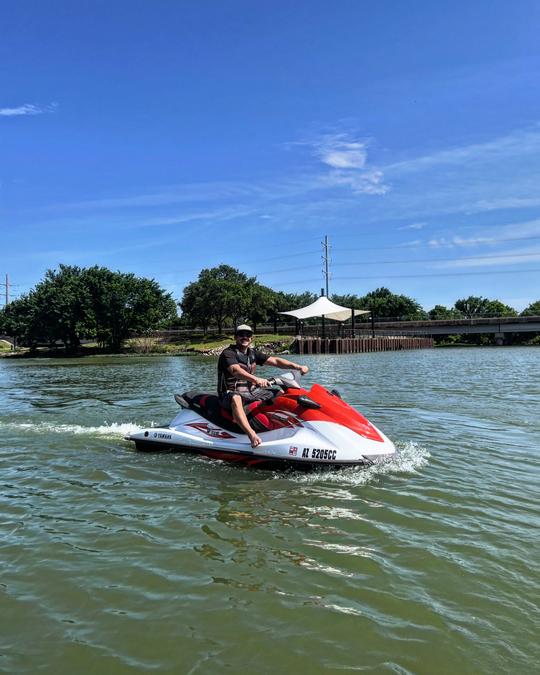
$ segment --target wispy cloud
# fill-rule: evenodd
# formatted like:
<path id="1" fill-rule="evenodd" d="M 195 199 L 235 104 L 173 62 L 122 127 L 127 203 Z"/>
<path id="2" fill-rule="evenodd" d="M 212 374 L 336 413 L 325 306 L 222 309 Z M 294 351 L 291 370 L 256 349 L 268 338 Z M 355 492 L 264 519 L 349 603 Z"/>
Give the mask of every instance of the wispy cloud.
<path id="1" fill-rule="evenodd" d="M 323 177 L 322 184 L 328 187 L 348 187 L 356 194 L 382 195 L 389 191 L 389 187 L 384 181 L 384 175 L 380 169 L 368 167 L 368 141 L 355 138 L 345 133 L 322 134 L 304 144 L 311 146 L 313 153 L 324 166 L 330 167 L 331 171 Z"/>
<path id="2" fill-rule="evenodd" d="M 418 222 L 407 225 L 397 228 L 400 230 L 421 230 L 427 227 L 427 223 L 423 222 Z"/>
<path id="3" fill-rule="evenodd" d="M 496 197 L 490 200 L 484 199 L 472 204 L 468 206 L 468 213 L 484 212 L 508 209 L 508 210 L 513 209 L 532 208 L 540 206 L 540 197 L 519 197 L 497 198 Z"/>
<path id="4" fill-rule="evenodd" d="M 476 142 L 439 150 L 428 153 L 418 153 L 400 161 L 389 161 L 377 167 L 383 172 L 386 181 L 392 185 L 392 190 L 382 203 L 363 204 L 364 219 L 376 220 L 384 213 L 384 219 L 398 219 L 400 227 L 405 223 L 428 221 L 432 230 L 431 219 L 435 217 L 441 220 L 461 213 L 463 223 L 472 215 L 501 212 L 496 220 L 502 221 L 508 217 L 502 211 L 530 211 L 540 206 L 540 126 L 534 125 L 524 129 L 516 129 L 504 135 L 490 138 L 481 143 Z"/>
<path id="5" fill-rule="evenodd" d="M 206 223 L 209 227 L 213 226 L 218 222 L 224 222 L 254 215 L 255 210 L 241 205 L 234 205 L 230 207 L 225 206 L 221 208 L 209 211 L 202 211 L 186 212 L 168 217 L 162 217 L 158 216 L 148 219 L 144 219 L 128 225 L 128 229 L 151 227 L 165 227 L 184 224 L 201 222 Z M 202 226 L 198 225 L 199 229 Z"/>
<path id="6" fill-rule="evenodd" d="M 501 265 L 518 265 L 522 266 L 534 262 L 540 261 L 540 247 L 531 248 L 508 249 L 497 253 L 474 257 L 466 257 L 460 260 L 444 262 L 438 265 L 438 267 L 449 268 L 487 267 Z"/>
<path id="7" fill-rule="evenodd" d="M 32 116 L 55 112 L 57 108 L 57 104 L 55 103 L 45 105 L 25 104 L 15 107 L 8 107 L 0 108 L 0 116 L 5 117 L 28 116 Z"/>
<path id="8" fill-rule="evenodd" d="M 381 170 L 372 170 L 359 172 L 347 171 L 338 171 L 336 170 L 329 173 L 324 179 L 325 184 L 330 187 L 343 186 L 347 186 L 351 188 L 354 193 L 362 194 L 379 195 L 387 193 L 390 188 L 384 181 L 384 176 Z"/>
<path id="9" fill-rule="evenodd" d="M 476 233 L 469 236 L 449 235 L 411 242 L 406 245 L 411 248 L 430 249 L 434 255 L 444 255 L 445 250 L 451 252 L 457 257 L 453 258 L 435 258 L 431 261 L 434 269 L 454 269 L 485 268 L 503 265 L 514 267 L 521 267 L 540 261 L 540 246 L 537 242 L 540 238 L 540 219 L 530 221 L 510 223 L 503 225 L 490 227 L 489 233 Z"/>
<path id="10" fill-rule="evenodd" d="M 433 238 L 427 241 L 427 245 L 433 249 L 442 248 L 446 248 L 467 247 L 496 242 L 494 237 L 479 236 L 466 238 L 458 236 L 451 237 L 445 237 Z"/>
<path id="11" fill-rule="evenodd" d="M 72 232 L 96 231 L 100 230 L 120 232 L 128 232 L 138 230 L 152 229 L 178 232 L 184 237 L 189 234 L 195 235 L 212 228 L 217 224 L 256 216 L 256 211 L 245 206 L 233 204 L 228 206 L 217 207 L 211 210 L 183 210 L 175 213 L 151 215 L 146 212 L 130 214 L 118 213 L 103 214 L 89 210 L 85 216 L 76 218 L 64 216 L 40 221 L 40 227 L 55 230 L 67 228 Z"/>
<path id="12" fill-rule="evenodd" d="M 420 171 L 440 165 L 450 165 L 465 166 L 479 163 L 503 161 L 511 157 L 523 158 L 524 156 L 532 154 L 537 156 L 540 149 L 540 126 L 535 126 L 531 128 L 516 130 L 504 136 L 498 137 L 482 143 L 475 143 L 438 151 L 387 165 L 384 170 L 395 172 L 409 172 Z"/>
<path id="13" fill-rule="evenodd" d="M 216 182 L 211 181 L 204 183 L 189 183 L 159 187 L 152 191 L 130 195 L 106 197 L 75 202 L 59 203 L 49 205 L 41 210 L 79 210 L 100 209 L 104 210 L 115 209 L 134 209 L 162 207 L 178 204 L 193 203 L 226 202 L 249 198 L 256 198 L 263 192 L 261 188 L 254 184 L 242 183 Z"/>
<path id="14" fill-rule="evenodd" d="M 97 195 L 94 199 L 52 204 L 31 209 L 32 214 L 59 214 L 67 219 L 69 211 L 84 212 L 89 222 L 122 229 L 151 228 L 182 226 L 203 228 L 219 222 L 232 222 L 248 231 L 272 215 L 273 228 L 287 230 L 309 222 L 311 230 L 319 232 L 329 219 L 341 223 L 358 216 L 359 195 L 365 197 L 362 201 L 362 221 L 364 225 L 393 222 L 394 233 L 400 242 L 398 230 L 422 241 L 417 244 L 440 249 L 492 244 L 492 238 L 505 236 L 505 222 L 509 236 L 515 232 L 516 224 L 509 224 L 507 213 L 497 217 L 498 225 L 490 224 L 488 231 L 482 219 L 470 218 L 471 213 L 489 210 L 531 207 L 540 201 L 539 185 L 540 166 L 532 156 L 528 162 L 522 162 L 519 152 L 520 144 L 540 148 L 540 126 L 523 131 L 515 131 L 502 138 L 411 158 L 407 162 L 372 165 L 370 148 L 374 142 L 351 133 L 319 134 L 289 145 L 289 149 L 301 145 L 309 156 L 309 166 L 304 163 L 292 172 L 235 181 L 215 181 L 162 185 L 132 193 Z M 385 200 L 369 199 L 371 195 L 386 195 Z M 467 214 L 458 219 L 455 214 Z M 76 225 L 70 217 L 71 228 Z"/>
<path id="15" fill-rule="evenodd" d="M 503 243 L 507 241 L 533 239 L 540 238 L 540 219 L 535 219 L 530 221 L 510 223 L 504 225 L 494 226 L 490 227 L 489 234 L 482 233 L 465 237 L 457 235 L 453 236 L 449 236 L 435 237 L 425 241 L 418 241 L 414 243 L 422 245 L 426 245 L 433 249 L 462 248 L 473 247 L 481 245 L 495 245 Z"/>
<path id="16" fill-rule="evenodd" d="M 366 163 L 367 157 L 366 142 L 350 139 L 344 134 L 322 135 L 314 144 L 315 153 L 324 164 L 336 169 L 363 169 Z"/>

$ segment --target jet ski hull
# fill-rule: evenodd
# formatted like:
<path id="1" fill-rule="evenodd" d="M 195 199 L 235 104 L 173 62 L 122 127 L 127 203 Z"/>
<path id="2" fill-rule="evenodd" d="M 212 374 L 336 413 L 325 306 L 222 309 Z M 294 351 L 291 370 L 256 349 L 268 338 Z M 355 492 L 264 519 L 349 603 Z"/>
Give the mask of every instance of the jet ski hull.
<path id="1" fill-rule="evenodd" d="M 372 425 L 372 429 L 376 432 L 377 440 L 362 437 L 342 425 L 326 421 L 303 421 L 301 426 L 288 426 L 259 433 L 262 443 L 256 448 L 252 448 L 246 436 L 228 431 L 202 417 L 192 410 L 182 410 L 168 427 L 158 427 L 146 429 L 129 434 L 126 439 L 134 442 L 138 450 L 149 451 L 171 451 L 191 453 L 246 466 L 273 469 L 286 468 L 305 469 L 322 468 L 367 467 L 390 458 L 395 454 L 395 446 L 386 436 Z"/>

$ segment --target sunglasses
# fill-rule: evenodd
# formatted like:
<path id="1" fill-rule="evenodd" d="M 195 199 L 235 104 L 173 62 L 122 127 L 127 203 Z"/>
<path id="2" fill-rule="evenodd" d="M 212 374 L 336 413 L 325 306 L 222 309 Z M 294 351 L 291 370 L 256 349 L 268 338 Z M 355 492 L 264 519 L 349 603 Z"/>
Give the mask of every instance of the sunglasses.
<path id="1" fill-rule="evenodd" d="M 251 339 L 252 335 L 251 333 L 247 332 L 239 332 L 238 334 L 237 332 L 237 337 L 243 338 L 247 338 Z"/>

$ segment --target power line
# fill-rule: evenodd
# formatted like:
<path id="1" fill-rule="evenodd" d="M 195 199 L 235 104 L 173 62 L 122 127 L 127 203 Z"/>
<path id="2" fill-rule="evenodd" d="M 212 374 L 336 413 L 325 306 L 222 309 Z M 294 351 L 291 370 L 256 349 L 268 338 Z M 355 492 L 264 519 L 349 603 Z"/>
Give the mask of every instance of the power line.
<path id="1" fill-rule="evenodd" d="M 267 257 L 255 260 L 249 260 L 249 263 L 261 263 L 269 261 L 278 260 L 285 258 L 289 258 L 298 256 L 309 255 L 315 254 L 320 252 L 317 250 L 313 250 L 309 251 L 305 251 L 294 253 L 284 254 L 277 256 L 271 257 Z M 242 263 L 232 263 L 235 264 L 243 264 Z"/>
<path id="2" fill-rule="evenodd" d="M 540 268 L 534 268 L 536 269 L 516 270 L 498 270 L 462 272 L 435 273 L 404 275 L 390 275 L 384 274 L 376 276 L 344 277 L 336 277 L 336 279 L 343 280 L 359 280 L 380 279 L 380 277 L 397 279 L 406 278 L 418 278 L 471 276 L 495 274 L 519 274 L 540 272 Z"/>
<path id="3" fill-rule="evenodd" d="M 454 262 L 474 260 L 495 259 L 500 257 L 511 258 L 519 258 L 539 256 L 540 252 L 534 253 L 512 254 L 496 254 L 481 256 L 472 256 L 452 258 L 433 258 L 406 260 L 387 260 L 351 262 L 333 263 L 333 267 L 358 266 L 392 264 L 400 265 L 405 264 L 427 263 L 450 262 Z M 310 269 L 314 269 L 318 266 L 314 264 L 315 265 L 298 266 L 273 270 L 269 272 L 258 273 L 258 276 L 267 276 L 273 274 Z"/>
<path id="4" fill-rule="evenodd" d="M 411 243 L 374 247 L 352 248 L 337 248 L 331 247 L 333 251 L 340 252 L 359 252 L 383 250 L 407 250 L 413 248 L 427 248 L 432 249 L 434 245 L 427 243 L 422 244 L 415 242 Z M 540 235 L 530 235 L 532 236 L 519 237 L 493 238 L 469 243 L 465 242 L 461 244 L 453 244 L 449 242 L 450 245 L 457 246 L 488 244 L 493 244 L 516 241 L 540 240 Z M 275 256 L 249 260 L 249 265 L 270 262 L 287 258 L 292 258 L 317 254 L 318 250 L 310 250 L 308 251 L 301 251 L 294 253 L 286 253 Z M 296 270 L 314 268 L 314 265 L 300 267 L 288 268 L 273 271 L 272 273 L 278 273 Z M 184 273 L 196 272 L 201 270 L 201 268 L 184 269 Z M 224 264 L 229 264 L 234 265 L 241 264 L 245 264 L 246 261 L 235 262 L 234 260 Z M 258 276 L 268 276 L 269 272 L 257 272 Z M 400 261 L 382 261 L 378 264 L 387 264 Z M 348 263 L 331 263 L 335 266 L 341 266 Z M 377 264 L 376 262 L 369 262 L 367 261 L 361 264 Z M 421 260 L 417 262 L 430 262 L 430 260 Z M 454 259 L 441 259 L 440 260 L 450 261 Z M 492 257 L 499 257 L 496 254 Z M 329 278 L 332 278 L 330 271 Z"/>
<path id="5" fill-rule="evenodd" d="M 298 266 L 287 268 L 278 269 L 267 272 L 260 272 L 262 273 L 257 272 L 257 276 L 267 276 L 273 274 L 281 273 L 285 272 L 302 270 L 313 269 L 320 267 L 316 264 L 311 264 L 313 265 Z"/>
<path id="6" fill-rule="evenodd" d="M 386 278 L 412 278 L 421 277 L 444 276 L 485 275 L 496 273 L 516 274 L 530 272 L 534 272 L 534 269 L 530 270 L 509 270 L 505 271 L 491 270 L 487 270 L 479 272 L 464 272 L 432 273 L 412 275 L 411 274 L 395 275 L 388 276 L 387 274 L 383 273 L 377 276 L 331 276 L 335 280 L 360 280 L 379 279 L 382 275 Z M 334 266 L 357 266 L 381 264 L 401 264 L 428 263 L 497 258 L 504 254 L 497 254 L 486 256 L 474 256 L 458 258 L 449 258 L 429 259 L 398 261 L 394 260 L 390 261 L 362 261 L 359 263 L 334 263 Z M 276 274 L 314 269 L 319 266 L 316 264 L 304 266 L 297 266 L 286 268 L 282 268 L 266 272 L 257 273 L 257 277 L 267 277 Z M 283 281 L 272 283 L 272 286 L 284 286 L 294 284 L 302 284 L 315 283 L 319 282 L 319 278 L 306 279 Z M 538 252 L 529 254 L 508 254 L 504 257 L 520 257 L 537 256 Z"/>
<path id="7" fill-rule="evenodd" d="M 463 232 L 480 231 L 485 231 L 494 228 L 509 228 L 508 224 L 502 223 L 480 223 L 476 222 L 471 224 L 461 222 L 457 225 L 441 224 L 427 225 L 421 228 L 401 227 L 390 227 L 387 231 L 411 236 L 416 232 L 419 236 L 422 234 L 433 234 L 433 236 L 437 236 L 453 227 Z M 367 234 L 379 234 L 384 227 L 384 223 L 379 225 L 374 224 L 369 229 L 362 223 L 355 223 L 350 226 L 356 228 L 357 232 L 356 234 L 333 233 L 334 239 L 341 240 L 361 239 Z M 540 222 L 535 219 L 534 223 Z"/>
<path id="8" fill-rule="evenodd" d="M 223 264 L 232 265 L 244 265 L 247 261 L 250 265 L 270 262 L 276 260 L 281 260 L 287 258 L 293 258 L 295 257 L 313 255 L 319 253 L 319 250 L 311 250 L 309 251 L 302 251 L 294 253 L 285 253 L 278 256 L 266 257 L 265 258 L 244 260 L 239 262 L 231 261 L 223 261 L 217 264 L 219 265 Z M 199 267 L 185 268 L 181 271 L 187 275 L 193 272 L 199 272 L 203 269 L 210 266 L 206 264 Z M 297 267 L 292 269 L 303 269 Z M 274 270 L 275 272 L 280 270 Z"/>
<path id="9" fill-rule="evenodd" d="M 540 256 L 540 252 L 539 251 L 532 253 L 503 253 L 475 256 L 471 256 L 448 258 L 430 258 L 407 260 L 366 261 L 363 261 L 351 263 L 335 263 L 335 266 L 358 266 L 380 264 L 407 264 L 426 263 L 449 262 L 453 262 L 502 258 L 520 258 Z"/>
<path id="10" fill-rule="evenodd" d="M 540 239 L 540 235 L 530 235 L 532 236 L 499 238 L 488 238 L 471 241 L 457 242 L 453 242 L 449 241 L 446 245 L 451 246 L 467 246 L 486 244 L 493 244 L 516 241 L 536 240 Z M 336 248 L 335 251 L 358 252 L 378 250 L 400 250 L 414 248 L 433 248 L 433 244 L 416 242 L 386 246 L 353 248 Z"/>
<path id="11" fill-rule="evenodd" d="M 495 253 L 486 255 L 440 258 L 423 258 L 411 260 L 362 260 L 356 263 L 332 262 L 333 267 L 350 267 L 371 265 L 393 265 L 466 261 L 493 259 L 502 257 L 515 259 L 533 257 L 539 253 Z M 384 275 L 386 278 L 398 279 L 402 278 L 451 277 L 497 274 L 512 274 L 533 273 L 539 270 L 488 270 L 472 272 L 449 272 L 420 274 Z M 416 242 L 400 244 L 355 248 L 337 248 L 331 247 L 334 252 L 360 252 L 392 250 L 410 252 L 411 249 L 433 249 L 433 244 Z M 540 235 L 528 235 L 528 236 L 494 238 L 481 238 L 475 241 L 466 241 L 454 243 L 449 241 L 446 245 L 455 247 L 489 245 L 510 242 L 540 240 Z M 260 265 L 279 260 L 291 259 L 315 255 L 319 250 L 305 250 L 292 253 L 286 252 L 275 256 L 245 260 L 239 263 L 229 262 L 220 264 Z M 326 242 L 322 242 L 324 267 L 323 274 L 326 279 L 327 294 L 329 279 L 342 280 L 361 280 L 380 279 L 383 275 L 351 276 L 333 276 L 329 271 L 330 263 L 328 236 L 324 236 Z M 314 264 L 254 272 L 260 277 L 269 277 L 276 274 L 315 269 L 319 265 Z M 318 283 L 320 279 L 301 279 L 297 281 L 279 281 L 272 286 L 281 286 Z M 202 266 L 182 270 L 182 276 L 178 275 L 179 283 L 188 278 L 189 272 L 201 272 Z M 0 287 L 10 290 L 22 286 L 18 284 L 11 284 L 8 279 L 6 283 L 0 282 Z"/>
<path id="12" fill-rule="evenodd" d="M 428 278 L 437 277 L 449 277 L 474 276 L 496 274 L 514 274 L 535 273 L 540 272 L 540 268 L 520 270 L 488 270 L 482 271 L 460 272 L 435 273 L 419 274 L 388 275 L 383 273 L 379 275 L 363 276 L 338 276 L 334 277 L 335 280 L 340 281 L 381 280 L 381 278 L 388 279 Z M 319 279 L 301 279 L 292 281 L 273 283 L 272 286 L 278 287 L 282 286 L 315 283 Z"/>

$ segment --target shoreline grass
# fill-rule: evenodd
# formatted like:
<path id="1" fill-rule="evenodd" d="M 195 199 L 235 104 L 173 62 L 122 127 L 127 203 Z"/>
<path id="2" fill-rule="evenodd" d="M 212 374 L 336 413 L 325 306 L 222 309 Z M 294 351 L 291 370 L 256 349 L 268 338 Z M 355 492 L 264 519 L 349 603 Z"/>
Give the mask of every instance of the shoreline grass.
<path id="1" fill-rule="evenodd" d="M 5 350 L 0 350 L 0 358 L 86 358 L 98 356 L 187 356 L 192 355 L 211 356 L 218 355 L 225 347 L 234 342 L 234 338 L 232 335 L 204 336 L 180 341 L 168 342 L 161 338 L 147 337 L 130 338 L 125 344 L 124 349 L 120 352 L 111 353 L 94 342 L 89 342 L 80 346 L 76 353 L 67 353 L 63 347 L 52 348 L 46 347 L 40 347 L 32 351 L 28 348 L 19 348 L 15 351 L 11 351 L 9 347 Z M 294 336 L 286 335 L 263 334 L 254 337 L 254 347 L 274 353 L 282 353 L 289 350 L 294 340 Z"/>

